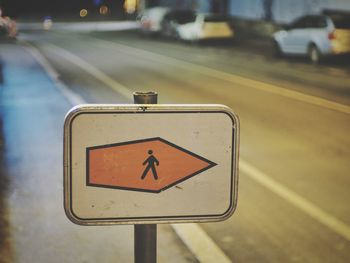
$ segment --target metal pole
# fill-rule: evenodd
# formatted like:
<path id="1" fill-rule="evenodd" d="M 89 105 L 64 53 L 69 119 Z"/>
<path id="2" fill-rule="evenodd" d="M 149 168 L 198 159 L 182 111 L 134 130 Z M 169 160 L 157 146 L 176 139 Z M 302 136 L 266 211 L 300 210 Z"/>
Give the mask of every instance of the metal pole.
<path id="1" fill-rule="evenodd" d="M 134 263 L 156 263 L 157 255 L 157 224 L 147 224 L 143 225 L 134 225 Z"/>
<path id="2" fill-rule="evenodd" d="M 157 224 L 143 224 L 137 225 L 137 223 L 134 227 L 134 263 L 156 263 L 157 255 Z M 134 100 L 134 104 L 157 104 L 157 100 L 158 94 L 155 92 L 133 92 Z"/>
<path id="3" fill-rule="evenodd" d="M 157 104 L 157 99 L 158 95 L 157 92 L 135 92 L 133 93 L 134 99 L 134 104 Z"/>

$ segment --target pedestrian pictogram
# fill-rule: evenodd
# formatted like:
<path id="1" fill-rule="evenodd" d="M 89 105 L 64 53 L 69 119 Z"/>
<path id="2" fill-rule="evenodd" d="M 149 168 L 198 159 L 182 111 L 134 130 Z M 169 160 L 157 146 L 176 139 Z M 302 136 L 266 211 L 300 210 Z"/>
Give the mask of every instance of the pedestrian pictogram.
<path id="1" fill-rule="evenodd" d="M 231 216 L 237 205 L 239 125 L 239 120 L 232 110 L 223 105 L 153 105 L 149 104 L 131 105 L 100 105 L 80 105 L 72 109 L 66 116 L 64 130 L 64 200 L 66 215 L 75 223 L 85 225 L 140 224 L 199 222 L 208 222 L 224 220 Z"/>
<path id="2" fill-rule="evenodd" d="M 215 166 L 215 163 L 199 155 L 160 137 L 157 137 L 112 144 L 96 146 L 87 148 L 87 159 L 88 167 L 87 174 L 88 186 L 111 188 L 158 193 L 207 170 Z"/>
<path id="3" fill-rule="evenodd" d="M 157 172 L 155 167 L 155 163 L 158 167 L 159 163 L 159 162 L 153 155 L 152 156 L 153 152 L 152 150 L 149 150 L 148 153 L 150 155 L 143 163 L 143 165 L 146 165 L 147 163 L 147 166 L 142 175 L 141 178 L 143 180 L 147 174 L 150 169 L 151 169 L 155 180 L 158 180 Z"/>

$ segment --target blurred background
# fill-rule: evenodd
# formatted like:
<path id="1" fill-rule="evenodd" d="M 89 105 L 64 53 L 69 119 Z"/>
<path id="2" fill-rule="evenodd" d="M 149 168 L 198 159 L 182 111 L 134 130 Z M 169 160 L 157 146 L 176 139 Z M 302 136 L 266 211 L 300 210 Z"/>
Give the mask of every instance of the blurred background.
<path id="1" fill-rule="evenodd" d="M 74 225 L 65 217 L 63 206 L 63 124 L 65 115 L 72 106 L 84 103 L 132 103 L 132 92 L 137 91 L 156 91 L 159 95 L 159 103 L 217 103 L 229 106 L 238 114 L 241 123 L 238 206 L 233 216 L 224 222 L 178 225 L 158 225 L 158 262 L 350 262 L 350 136 L 350 2 L 346 0 L 80 0 L 69 1 L 18 0 L 0 0 L 0 262 L 133 262 L 133 226 L 85 227 Z"/>

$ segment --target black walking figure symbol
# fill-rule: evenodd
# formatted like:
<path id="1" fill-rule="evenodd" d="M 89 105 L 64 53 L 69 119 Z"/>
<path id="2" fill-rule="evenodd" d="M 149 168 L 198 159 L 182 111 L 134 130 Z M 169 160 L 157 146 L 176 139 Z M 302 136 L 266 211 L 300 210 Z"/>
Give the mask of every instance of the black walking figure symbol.
<path id="1" fill-rule="evenodd" d="M 143 165 L 146 165 L 147 163 L 147 166 L 144 171 L 141 177 L 142 181 L 145 178 L 149 170 L 152 169 L 152 172 L 155 180 L 159 179 L 158 178 L 157 173 L 155 166 L 155 163 L 158 167 L 159 166 L 159 162 L 153 155 L 153 151 L 151 150 L 149 150 L 148 153 L 150 155 L 143 163 Z"/>

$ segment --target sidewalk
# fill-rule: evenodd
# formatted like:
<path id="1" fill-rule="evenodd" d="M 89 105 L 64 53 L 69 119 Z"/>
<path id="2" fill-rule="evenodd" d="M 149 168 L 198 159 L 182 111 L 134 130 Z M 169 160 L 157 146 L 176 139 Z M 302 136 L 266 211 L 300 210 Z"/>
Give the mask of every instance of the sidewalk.
<path id="1" fill-rule="evenodd" d="M 63 122 L 65 114 L 72 107 L 69 103 L 56 88 L 51 80 L 31 55 L 25 49 L 18 45 L 0 43 L 0 56 L 2 63 L 4 82 L 0 84 L 1 94 L 0 100 L 1 106 L 0 114 L 3 125 L 2 130 L 4 157 L 2 168 L 1 181 L 8 180 L 10 185 L 3 191 L 4 201 L 8 211 L 0 211 L 4 220 L 0 220 L 0 227 L 2 222 L 6 222 L 6 213 L 9 220 L 9 237 L 0 236 L 0 243 L 10 237 L 12 249 L 2 245 L 0 252 L 0 263 L 2 254 L 7 257 L 4 262 L 60 262 L 133 262 L 133 226 L 84 227 L 75 225 L 66 218 L 63 207 L 63 177 L 62 166 Z M 196 260 L 179 239 L 171 228 L 166 225 L 158 225 L 158 262 L 196 262 Z M 7 233 L 6 229 L 0 233 Z M 12 253 L 14 260 L 10 260 Z"/>

